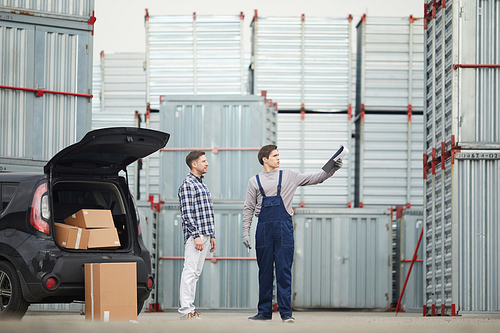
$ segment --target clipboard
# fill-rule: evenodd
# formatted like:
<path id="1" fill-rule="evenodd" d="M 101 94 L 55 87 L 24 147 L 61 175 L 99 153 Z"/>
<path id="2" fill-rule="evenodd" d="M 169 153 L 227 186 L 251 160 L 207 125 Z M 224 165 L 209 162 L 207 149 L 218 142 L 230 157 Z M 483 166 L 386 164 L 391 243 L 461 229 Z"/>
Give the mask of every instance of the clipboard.
<path id="1" fill-rule="evenodd" d="M 330 159 L 322 168 L 326 173 L 330 173 L 333 169 L 337 160 L 341 159 L 349 153 L 349 152 L 348 148 L 342 145 L 340 145 L 338 149 L 335 153 Z"/>

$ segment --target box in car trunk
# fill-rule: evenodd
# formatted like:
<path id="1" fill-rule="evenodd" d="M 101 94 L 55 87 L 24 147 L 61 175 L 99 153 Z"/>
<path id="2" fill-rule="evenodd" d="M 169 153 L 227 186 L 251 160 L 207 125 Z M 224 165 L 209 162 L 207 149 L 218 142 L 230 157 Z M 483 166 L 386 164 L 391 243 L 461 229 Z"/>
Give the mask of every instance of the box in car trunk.
<path id="1" fill-rule="evenodd" d="M 129 219 L 127 215 L 127 210 L 120 183 L 112 181 L 99 181 L 57 180 L 54 185 L 52 198 L 53 202 L 53 218 L 55 223 L 62 223 L 83 229 L 88 232 L 88 241 L 86 246 L 87 250 L 104 249 L 112 250 L 117 249 L 128 249 L 131 237 L 130 232 Z M 59 239 L 56 237 L 60 245 L 64 247 Z M 79 249 L 83 249 L 83 244 L 81 243 Z"/>
<path id="2" fill-rule="evenodd" d="M 83 209 L 82 209 L 77 212 L 66 218 L 64 221 L 67 224 L 82 228 L 92 229 L 115 228 L 112 215 L 109 210 Z"/>
<path id="3" fill-rule="evenodd" d="M 58 223 L 54 223 L 54 227 L 56 239 L 62 247 L 74 249 L 87 249 L 87 246 L 89 238 L 89 232 L 88 230 L 65 224 Z"/>

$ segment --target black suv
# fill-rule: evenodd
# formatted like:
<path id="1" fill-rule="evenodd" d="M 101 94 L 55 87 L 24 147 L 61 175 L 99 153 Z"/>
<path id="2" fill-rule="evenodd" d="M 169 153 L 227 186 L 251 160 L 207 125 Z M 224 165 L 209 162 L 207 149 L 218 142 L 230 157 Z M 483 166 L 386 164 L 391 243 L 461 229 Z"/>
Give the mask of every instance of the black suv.
<path id="1" fill-rule="evenodd" d="M 137 266 L 137 286 L 138 312 L 140 312 L 153 287 L 150 254 L 142 240 L 139 217 L 135 203 L 128 186 L 126 166 L 164 147 L 169 139 L 169 133 L 137 128 L 107 128 L 89 132 L 81 141 L 62 150 L 45 165 L 43 173 L 0 173 L 0 318 L 22 318 L 30 303 L 68 303 L 78 300 L 84 300 L 84 263 L 135 262 Z M 63 248 L 55 239 L 54 222 L 64 223 L 64 219 L 82 209 L 110 209 L 119 236 L 120 248 L 112 250 L 107 249 L 79 250 Z M 125 171 L 125 177 L 119 175 L 120 171 Z"/>

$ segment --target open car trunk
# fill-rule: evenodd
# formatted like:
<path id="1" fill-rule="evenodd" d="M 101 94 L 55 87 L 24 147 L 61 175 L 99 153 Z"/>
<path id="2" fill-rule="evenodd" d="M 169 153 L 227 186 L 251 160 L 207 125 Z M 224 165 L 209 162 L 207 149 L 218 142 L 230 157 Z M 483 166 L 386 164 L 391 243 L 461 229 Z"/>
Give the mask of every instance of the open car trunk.
<path id="1" fill-rule="evenodd" d="M 116 251 L 129 249 L 134 235 L 129 234 L 134 230 L 132 221 L 128 217 L 127 210 L 124 197 L 117 183 L 111 181 L 73 180 L 63 180 L 54 182 L 52 195 L 53 222 L 65 224 L 65 219 L 83 209 L 88 210 L 107 210 L 111 212 L 113 222 L 118 234 L 120 245 L 117 249 L 101 248 L 85 249 L 87 250 L 66 249 L 74 251 Z"/>
<path id="2" fill-rule="evenodd" d="M 119 180 L 119 173 L 126 170 L 128 165 L 159 150 L 165 146 L 170 136 L 168 133 L 147 129 L 124 127 L 116 127 L 99 129 L 89 132 L 78 142 L 61 150 L 44 166 L 44 171 L 49 180 L 49 189 L 51 201 L 53 223 L 61 223 L 66 225 L 54 225 L 55 239 L 61 246 L 80 250 L 86 247 L 80 247 L 81 240 L 88 236 L 88 243 L 90 249 L 90 239 L 97 239 L 98 233 L 102 237 L 114 238 L 113 242 L 92 244 L 93 251 L 125 250 L 131 249 L 138 224 L 136 220 L 134 207 L 130 207 L 127 203 L 131 202 L 128 191 L 124 193 L 124 187 L 112 180 Z M 112 216 L 112 223 L 107 212 L 96 212 L 94 216 L 100 216 L 108 222 L 105 227 L 99 226 L 88 227 L 84 222 L 84 226 L 70 227 L 64 220 L 83 209 L 88 210 L 108 210 Z M 93 213 L 89 211 L 81 213 L 82 219 L 89 218 Z M 110 235 L 105 229 L 113 229 L 112 225 L 116 228 L 117 234 Z M 71 241 L 75 243 L 75 247 L 68 246 L 70 233 L 73 237 Z M 127 213 L 127 206 L 134 211 Z M 101 233 L 93 231 L 100 228 Z"/>

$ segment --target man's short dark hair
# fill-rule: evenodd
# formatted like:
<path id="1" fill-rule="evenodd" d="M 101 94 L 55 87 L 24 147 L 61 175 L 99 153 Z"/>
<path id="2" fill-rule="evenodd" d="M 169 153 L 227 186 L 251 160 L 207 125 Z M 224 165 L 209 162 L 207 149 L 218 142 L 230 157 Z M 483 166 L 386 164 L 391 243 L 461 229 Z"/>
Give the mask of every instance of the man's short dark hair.
<path id="1" fill-rule="evenodd" d="M 261 165 L 263 165 L 263 158 L 269 158 L 270 154 L 272 151 L 277 149 L 277 146 L 273 144 L 269 144 L 271 145 L 266 145 L 262 147 L 259 151 L 258 155 L 258 159 Z"/>
<path id="2" fill-rule="evenodd" d="M 191 170 L 192 168 L 192 163 L 200 157 L 206 154 L 205 153 L 204 151 L 197 150 L 193 150 L 195 151 L 191 151 L 186 157 L 186 163 Z"/>

